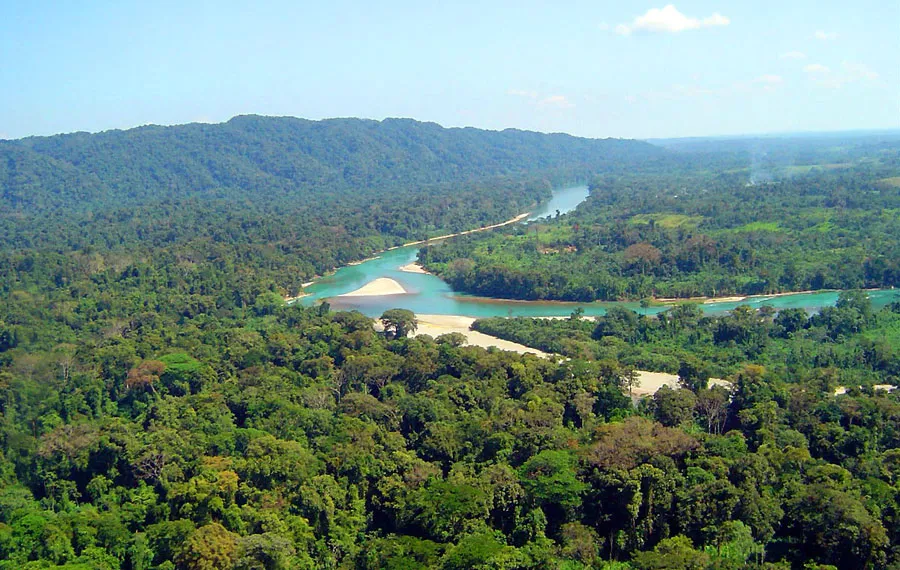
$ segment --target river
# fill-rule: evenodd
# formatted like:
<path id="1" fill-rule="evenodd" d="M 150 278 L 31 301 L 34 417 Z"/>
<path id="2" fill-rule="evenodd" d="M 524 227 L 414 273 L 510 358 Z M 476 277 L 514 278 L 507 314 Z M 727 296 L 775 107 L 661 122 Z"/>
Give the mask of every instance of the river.
<path id="1" fill-rule="evenodd" d="M 305 289 L 308 295 L 298 301 L 305 305 L 312 305 L 326 299 L 334 309 L 349 310 L 355 309 L 371 317 L 378 317 L 389 308 L 405 308 L 419 314 L 459 315 L 473 317 L 510 316 L 567 316 L 580 306 L 588 316 L 603 315 L 608 307 L 615 305 L 626 307 L 644 314 L 653 314 L 663 311 L 668 307 L 641 308 L 639 303 L 580 303 L 487 299 L 454 292 L 444 281 L 432 275 L 403 272 L 399 268 L 416 260 L 418 246 L 409 246 L 385 252 L 373 259 L 339 269 L 331 275 L 321 278 Z M 766 297 L 754 297 L 738 302 L 716 302 L 702 304 L 704 312 L 713 314 L 727 312 L 742 304 L 754 306 L 771 305 L 777 309 L 798 308 L 815 311 L 835 303 L 839 293 L 830 291 Z M 574 210 L 589 194 L 588 187 L 583 185 L 556 190 L 551 200 L 535 209 L 527 220 L 533 220 Z M 359 288 L 379 277 L 394 279 L 407 290 L 409 294 L 375 297 L 337 297 Z M 880 307 L 900 298 L 900 289 L 868 292 L 874 307 Z"/>

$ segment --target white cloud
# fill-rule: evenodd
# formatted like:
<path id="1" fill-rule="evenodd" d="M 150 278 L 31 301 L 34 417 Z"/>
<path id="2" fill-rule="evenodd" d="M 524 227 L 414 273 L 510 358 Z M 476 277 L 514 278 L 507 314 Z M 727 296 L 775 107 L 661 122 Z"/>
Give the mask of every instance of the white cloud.
<path id="1" fill-rule="evenodd" d="M 532 99 L 537 99 L 538 93 L 534 91 L 520 90 L 515 89 L 511 89 L 507 91 L 507 95 Z"/>
<path id="2" fill-rule="evenodd" d="M 552 95 L 542 99 L 539 103 L 540 106 L 549 107 L 553 107 L 561 109 L 566 109 L 575 107 L 574 103 L 568 100 L 567 96 L 561 95 Z"/>
<path id="3" fill-rule="evenodd" d="M 669 32 L 674 33 L 708 27 L 725 26 L 730 23 L 730 19 L 717 12 L 703 19 L 687 16 L 678 11 L 671 3 L 662 8 L 652 8 L 642 15 L 636 17 L 631 24 L 620 24 L 616 26 L 615 32 L 621 35 L 629 35 L 633 32 Z"/>
<path id="4" fill-rule="evenodd" d="M 806 65 L 803 69 L 806 73 L 815 74 L 827 74 L 831 72 L 830 68 L 826 66 L 821 64 L 816 63 Z"/>
<path id="5" fill-rule="evenodd" d="M 730 19 L 724 16 L 717 12 L 716 12 L 709 16 L 705 18 L 701 21 L 702 28 L 703 27 L 726 26 L 730 24 Z"/>
<path id="6" fill-rule="evenodd" d="M 651 91 L 640 94 L 649 101 L 699 99 L 717 97 L 727 97 L 739 95 L 769 93 L 777 90 L 784 83 L 784 79 L 781 75 L 769 74 L 764 74 L 751 79 L 741 80 L 725 85 L 704 86 L 697 83 L 685 84 L 673 84 L 662 90 Z M 635 101 L 625 98 L 629 102 Z"/>
<path id="7" fill-rule="evenodd" d="M 804 59 L 807 57 L 805 53 L 798 51 L 788 51 L 790 52 L 783 53 L 779 55 L 779 59 Z"/>
<path id="8" fill-rule="evenodd" d="M 848 84 L 859 82 L 869 82 L 877 80 L 880 77 L 878 73 L 863 63 L 843 62 L 840 71 L 833 73 L 827 67 L 816 64 L 807 68 L 814 67 L 814 70 L 804 69 L 811 73 L 810 77 L 816 85 L 827 88 L 834 89 L 838 89 Z"/>
<path id="9" fill-rule="evenodd" d="M 837 39 L 838 35 L 836 32 L 826 32 L 822 30 L 817 30 L 814 34 L 814 38 L 820 40 L 825 41 L 829 41 Z"/>
<path id="10" fill-rule="evenodd" d="M 775 85 L 783 83 L 783 79 L 780 75 L 767 74 L 758 77 L 752 81 L 755 83 L 771 85 Z"/>
<path id="11" fill-rule="evenodd" d="M 565 95 L 545 95 L 536 91 L 515 89 L 510 89 L 505 93 L 509 96 L 518 97 L 527 100 L 528 104 L 541 108 L 569 109 L 575 107 L 575 104 L 568 99 Z"/>
<path id="12" fill-rule="evenodd" d="M 843 69 L 850 81 L 867 80 L 871 81 L 879 78 L 879 74 L 864 64 L 845 62 L 842 65 Z"/>
<path id="13" fill-rule="evenodd" d="M 706 96 L 714 94 L 714 91 L 694 85 L 686 85 L 676 84 L 672 86 L 674 93 L 687 97 L 697 97 Z"/>
<path id="14" fill-rule="evenodd" d="M 708 88 L 693 84 L 673 84 L 663 90 L 649 91 L 641 94 L 644 98 L 650 101 L 669 100 L 680 100 L 702 98 L 713 96 L 721 95 L 722 91 Z"/>

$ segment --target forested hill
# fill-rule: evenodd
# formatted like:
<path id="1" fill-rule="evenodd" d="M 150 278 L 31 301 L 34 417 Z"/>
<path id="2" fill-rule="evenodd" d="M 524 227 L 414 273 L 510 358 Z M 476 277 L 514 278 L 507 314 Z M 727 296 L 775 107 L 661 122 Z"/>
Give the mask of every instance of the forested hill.
<path id="1" fill-rule="evenodd" d="M 228 258 L 236 270 L 254 275 L 255 286 L 293 294 L 312 276 L 395 245 L 506 220 L 550 197 L 552 186 L 630 167 L 667 152 L 641 141 L 594 140 L 510 130 L 446 129 L 434 124 L 401 119 L 378 121 L 347 119 L 318 121 L 241 115 L 224 124 L 193 124 L 169 127 L 152 126 L 94 134 L 80 133 L 0 142 L 0 248 L 11 265 L 31 267 L 31 254 L 41 252 L 45 263 L 49 252 L 66 256 L 60 263 L 69 265 L 72 252 L 100 258 L 92 265 L 123 270 L 136 256 L 175 259 L 194 265 Z M 65 268 L 63 274 L 82 270 Z"/>
<path id="2" fill-rule="evenodd" d="M 0 142 L 0 250 L 9 267 L 30 267 L 37 252 L 49 272 L 67 275 L 84 271 L 71 265 L 72 253 L 95 258 L 92 266 L 124 270 L 137 256 L 157 266 L 177 259 L 202 272 L 204 264 L 228 259 L 227 268 L 253 276 L 254 287 L 294 294 L 312 276 L 395 245 L 506 220 L 548 198 L 554 185 L 620 170 L 667 153 L 647 143 L 624 140 L 594 140 L 510 130 L 447 129 L 435 124 L 402 119 L 381 120 L 339 119 L 319 121 L 241 115 L 224 124 L 193 124 L 169 127 L 152 126 L 94 134 L 80 133 Z M 47 255 L 63 255 L 58 264 L 48 260 Z"/>
<path id="3" fill-rule="evenodd" d="M 79 133 L 0 142 L 0 183 L 3 205 L 17 209 L 89 207 L 144 203 L 169 197 L 208 197 L 212 191 L 237 199 L 294 200 L 325 196 L 331 199 L 350 191 L 390 191 L 402 194 L 407 190 L 497 177 L 546 176 L 579 176 L 659 154 L 663 151 L 647 143 L 625 140 L 596 140 L 513 130 L 499 132 L 474 129 L 446 129 L 436 124 L 404 119 L 369 120 L 341 119 L 314 121 L 285 117 L 238 116 L 224 124 L 192 124 L 169 127 L 151 126 L 95 134 Z"/>

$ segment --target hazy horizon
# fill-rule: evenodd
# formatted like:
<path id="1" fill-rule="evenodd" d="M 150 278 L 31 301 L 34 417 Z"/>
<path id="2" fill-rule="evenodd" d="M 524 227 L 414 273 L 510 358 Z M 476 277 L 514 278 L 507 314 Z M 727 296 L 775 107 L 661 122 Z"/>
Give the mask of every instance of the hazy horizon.
<path id="1" fill-rule="evenodd" d="M 586 136 L 560 131 L 543 131 L 514 127 L 494 128 L 473 126 L 475 125 L 453 126 L 444 125 L 436 121 L 431 121 L 410 117 L 391 116 L 378 119 L 365 117 L 343 116 L 314 119 L 289 115 L 264 115 L 256 113 L 247 113 L 230 117 L 221 121 L 195 121 L 165 124 L 161 123 L 148 123 L 125 127 L 116 127 L 99 130 L 78 130 L 30 135 L 14 138 L 0 138 L 0 140 L 13 141 L 35 138 L 71 135 L 84 133 L 93 135 L 109 132 L 119 132 L 152 127 L 166 128 L 193 125 L 222 125 L 238 117 L 247 116 L 259 116 L 269 118 L 277 118 L 294 119 L 310 121 L 353 120 L 382 122 L 389 120 L 411 120 L 423 123 L 433 123 L 445 129 L 458 129 L 473 128 L 481 130 L 500 132 L 507 130 L 516 130 L 546 134 L 561 134 L 580 138 L 595 139 L 615 138 L 650 142 L 657 141 L 726 139 L 759 138 L 783 138 L 829 136 L 895 134 L 900 135 L 900 127 L 850 129 L 840 130 L 780 131 L 713 134 L 701 135 L 683 135 L 667 137 L 620 137 Z"/>

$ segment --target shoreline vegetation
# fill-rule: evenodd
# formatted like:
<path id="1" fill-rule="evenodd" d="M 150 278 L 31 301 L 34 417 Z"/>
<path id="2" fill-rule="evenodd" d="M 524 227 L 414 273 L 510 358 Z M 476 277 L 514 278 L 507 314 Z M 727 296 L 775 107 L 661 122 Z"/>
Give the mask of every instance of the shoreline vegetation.
<path id="1" fill-rule="evenodd" d="M 427 244 L 448 239 L 494 229 L 516 223 L 528 217 L 531 212 L 525 212 L 514 217 L 506 221 L 482 227 L 444 235 L 432 238 L 405 243 L 401 246 L 397 246 L 388 249 L 388 251 L 404 247 L 408 247 L 416 245 Z"/>
<path id="2" fill-rule="evenodd" d="M 456 315 L 416 314 L 417 328 L 415 336 L 428 335 L 436 338 L 442 334 L 459 333 L 465 336 L 469 345 L 485 348 L 495 347 L 501 350 L 511 351 L 521 354 L 529 353 L 541 357 L 550 358 L 551 354 L 510 341 L 505 340 L 470 329 L 476 318 Z"/>
<path id="3" fill-rule="evenodd" d="M 470 328 L 477 318 L 454 315 L 416 314 L 417 330 L 413 336 L 428 335 L 434 338 L 444 334 L 459 333 L 466 337 L 468 345 L 486 348 L 494 347 L 498 349 L 523 354 L 532 354 L 542 358 L 563 357 L 557 354 L 545 352 L 525 345 L 476 331 Z M 629 395 L 636 398 L 651 396 L 665 386 L 675 390 L 681 388 L 679 376 L 675 374 L 642 370 L 635 370 L 637 377 L 637 383 L 631 390 Z M 709 378 L 709 384 L 730 388 L 732 383 L 718 378 Z"/>
<path id="4" fill-rule="evenodd" d="M 418 259 L 427 270 L 443 278 L 457 292 L 483 297 L 580 302 L 635 300 L 647 302 L 741 302 L 748 298 L 773 297 L 801 292 L 882 289 L 900 285 L 900 253 L 896 240 L 888 239 L 900 230 L 900 195 L 895 187 L 886 188 L 880 181 L 894 170 L 887 160 L 876 165 L 861 162 L 840 170 L 817 171 L 749 186 L 744 177 L 697 171 L 659 176 L 647 171 L 620 178 L 599 176 L 591 185 L 591 196 L 576 210 L 551 221 L 447 242 L 420 250 Z"/>

